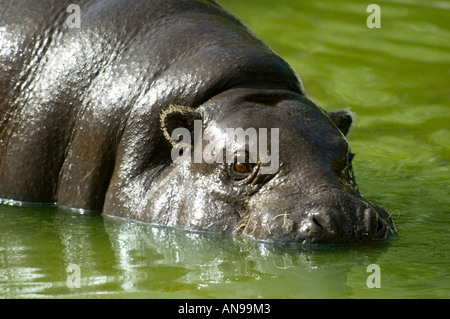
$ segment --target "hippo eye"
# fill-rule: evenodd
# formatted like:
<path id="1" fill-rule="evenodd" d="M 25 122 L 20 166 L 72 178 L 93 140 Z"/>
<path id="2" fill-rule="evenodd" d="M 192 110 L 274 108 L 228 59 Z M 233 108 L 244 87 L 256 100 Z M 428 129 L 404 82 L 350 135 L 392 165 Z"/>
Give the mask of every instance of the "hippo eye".
<path id="1" fill-rule="evenodd" d="M 243 163 L 235 163 L 234 166 L 234 170 L 239 173 L 247 173 L 251 172 L 247 164 Z"/>
<path id="2" fill-rule="evenodd" d="M 253 174 L 255 170 L 255 166 L 254 164 L 246 163 L 237 162 L 230 164 L 228 167 L 228 174 L 230 178 L 236 181 L 241 181 L 250 178 Z"/>

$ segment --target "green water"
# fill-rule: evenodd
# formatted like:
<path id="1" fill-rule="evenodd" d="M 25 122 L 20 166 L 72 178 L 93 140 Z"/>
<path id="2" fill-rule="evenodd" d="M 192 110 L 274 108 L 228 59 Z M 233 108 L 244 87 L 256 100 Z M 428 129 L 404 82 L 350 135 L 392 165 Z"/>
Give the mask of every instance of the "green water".
<path id="1" fill-rule="evenodd" d="M 381 28 L 369 29 L 366 24 L 368 2 L 352 0 L 336 1 L 309 1 L 223 0 L 219 2 L 244 21 L 261 38 L 288 61 L 301 76 L 309 97 L 327 110 L 349 106 L 359 116 L 349 138 L 355 157 L 354 168 L 362 193 L 391 212 L 399 233 L 398 238 L 386 244 L 360 247 L 328 247 L 309 249 L 262 244 L 243 238 L 186 232 L 93 215 L 80 215 L 54 208 L 32 208 L 0 206 L 0 298 L 78 298 L 82 297 L 147 298 L 450 298 L 449 244 L 450 216 L 450 129 L 450 1 L 393 0 L 375 2 L 381 7 Z M 380 266 L 380 288 L 368 288 L 367 279 L 372 273 L 366 270 L 371 263 Z M 65 269 L 71 263 L 79 266 L 80 288 L 73 288 L 73 272 Z"/>

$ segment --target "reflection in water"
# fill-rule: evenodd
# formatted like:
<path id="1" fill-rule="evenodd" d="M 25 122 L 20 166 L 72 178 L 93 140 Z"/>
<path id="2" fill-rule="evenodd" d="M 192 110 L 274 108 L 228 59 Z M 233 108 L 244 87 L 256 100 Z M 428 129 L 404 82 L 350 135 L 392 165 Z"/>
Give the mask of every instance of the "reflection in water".
<path id="1" fill-rule="evenodd" d="M 95 214 L 91 215 L 87 214 L 81 215 L 77 213 L 64 210 L 57 210 L 55 221 L 56 226 L 59 230 L 59 239 L 63 247 L 60 254 L 64 265 L 63 287 L 67 288 L 67 279 L 70 274 L 66 271 L 66 267 L 72 263 L 80 267 L 81 274 L 80 283 L 84 293 L 94 294 L 101 293 L 102 287 L 107 286 L 115 282 L 114 274 L 109 271 L 114 264 L 114 257 L 108 237 L 105 233 L 101 216 Z M 75 291 L 68 289 L 69 291 L 79 293 Z"/>
<path id="2" fill-rule="evenodd" d="M 235 297 L 239 298 L 336 297 L 349 290 L 347 283 L 347 274 L 352 267 L 367 266 L 378 258 L 380 247 L 366 250 L 365 254 L 358 254 L 357 250 L 336 248 L 307 249 L 303 247 L 283 247 L 255 242 L 247 238 L 204 233 L 195 233 L 96 215 L 81 215 L 54 208 L 42 208 L 27 212 L 22 208 L 2 206 L 0 217 L 0 293 L 2 297 L 139 297 L 154 298 Z M 70 264 L 77 264 L 81 269 L 80 288 L 69 288 L 66 281 L 70 275 L 65 268 Z"/>
<path id="3" fill-rule="evenodd" d="M 121 270 L 122 290 L 140 292 L 156 291 L 173 294 L 180 297 L 186 296 L 213 297 L 275 297 L 298 296 L 307 292 L 307 296 L 314 297 L 340 295 L 346 288 L 346 274 L 349 264 L 368 263 L 367 254 L 361 259 L 347 248 L 340 257 L 330 251 L 336 252 L 336 248 L 306 249 L 298 246 L 282 247 L 269 244 L 258 243 L 247 238 L 204 233 L 187 232 L 171 228 L 152 226 L 139 223 L 105 217 L 104 221 L 116 258 L 116 268 Z M 368 249 L 368 255 L 377 255 L 379 251 Z M 371 260 L 376 260 L 376 256 L 372 256 Z"/>
<path id="4" fill-rule="evenodd" d="M 19 295 L 33 296 L 34 294 L 38 294 L 52 286 L 53 284 L 46 280 L 46 272 L 41 266 L 39 261 L 40 255 L 48 253 L 54 246 L 47 248 L 41 247 L 41 231 L 37 228 L 38 220 L 31 215 L 29 216 L 24 212 L 28 209 L 22 208 L 5 206 L 1 206 L 0 223 L 0 297 L 15 297 Z"/>

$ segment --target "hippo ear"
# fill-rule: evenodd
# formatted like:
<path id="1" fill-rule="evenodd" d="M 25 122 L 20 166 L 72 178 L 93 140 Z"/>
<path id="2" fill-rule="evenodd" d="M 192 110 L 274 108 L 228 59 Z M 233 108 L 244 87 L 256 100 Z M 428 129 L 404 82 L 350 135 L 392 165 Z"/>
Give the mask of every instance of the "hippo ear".
<path id="1" fill-rule="evenodd" d="M 330 118 L 344 135 L 347 135 L 350 129 L 354 117 L 354 113 L 349 110 L 337 110 L 339 111 L 328 112 L 328 114 Z"/>
<path id="2" fill-rule="evenodd" d="M 184 128 L 188 129 L 192 133 L 194 130 L 194 120 L 202 120 L 202 113 L 195 109 L 188 107 L 175 105 L 171 105 L 165 109 L 161 112 L 160 119 L 161 129 L 165 138 L 174 146 L 177 142 L 173 141 L 171 137 L 172 132 L 177 128 Z"/>

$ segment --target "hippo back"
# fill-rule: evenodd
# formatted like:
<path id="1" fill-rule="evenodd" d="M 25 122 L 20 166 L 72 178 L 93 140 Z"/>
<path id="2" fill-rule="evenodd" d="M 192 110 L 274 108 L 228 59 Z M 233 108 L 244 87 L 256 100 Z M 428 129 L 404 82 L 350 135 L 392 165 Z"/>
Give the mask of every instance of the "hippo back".
<path id="1" fill-rule="evenodd" d="M 278 87 L 302 93 L 301 81 L 286 63 L 258 39 L 240 22 L 222 9 L 214 1 L 116 0 L 77 1 L 81 11 L 80 28 L 70 28 L 67 23 L 72 12 L 66 11 L 72 0 L 20 0 L 16 1 L 0 0 L 0 198 L 31 202 L 44 202 L 89 210 L 99 210 L 103 208 L 106 193 L 114 194 L 143 172 L 169 164 L 170 156 L 159 127 L 159 115 L 162 109 L 172 104 L 196 107 L 221 92 L 234 87 Z"/>

